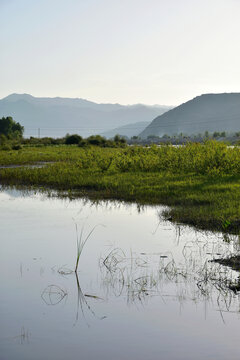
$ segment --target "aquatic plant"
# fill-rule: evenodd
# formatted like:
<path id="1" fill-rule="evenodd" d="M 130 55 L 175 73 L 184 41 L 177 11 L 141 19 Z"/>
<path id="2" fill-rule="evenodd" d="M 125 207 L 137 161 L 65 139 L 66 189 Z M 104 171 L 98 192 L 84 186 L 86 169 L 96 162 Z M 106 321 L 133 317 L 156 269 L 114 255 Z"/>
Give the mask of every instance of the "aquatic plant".
<path id="1" fill-rule="evenodd" d="M 96 228 L 97 227 L 101 225 L 102 224 L 99 224 L 93 227 L 91 231 L 89 232 L 85 238 L 83 238 L 84 228 L 84 226 L 82 226 L 80 234 L 79 234 L 78 230 L 78 226 L 77 223 L 75 223 L 77 239 L 77 253 L 75 269 L 75 273 L 77 273 L 77 271 L 81 254 L 82 254 L 83 249 L 86 243 Z"/>

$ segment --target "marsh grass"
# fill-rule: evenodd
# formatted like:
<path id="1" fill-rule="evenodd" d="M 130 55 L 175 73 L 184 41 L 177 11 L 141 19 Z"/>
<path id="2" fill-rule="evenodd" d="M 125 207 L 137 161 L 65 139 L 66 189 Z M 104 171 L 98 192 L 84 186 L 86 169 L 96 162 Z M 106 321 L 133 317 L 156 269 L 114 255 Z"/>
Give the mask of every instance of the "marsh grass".
<path id="1" fill-rule="evenodd" d="M 77 255 L 76 258 L 75 273 L 77 273 L 79 262 L 83 249 L 86 243 L 95 230 L 98 226 L 105 226 L 101 224 L 99 224 L 95 225 L 87 235 L 84 239 L 83 233 L 84 235 L 84 226 L 82 226 L 80 233 L 79 235 L 78 227 L 77 223 L 75 223 L 76 233 Z"/>
<path id="2" fill-rule="evenodd" d="M 114 199 L 135 202 L 142 204 L 162 204 L 170 207 L 165 216 L 173 221 L 185 223 L 204 229 L 238 233 L 240 229 L 240 147 L 229 148 L 224 144 L 210 141 L 204 144 L 189 144 L 180 147 L 166 146 L 145 148 L 137 146 L 122 149 L 96 148 L 82 148 L 65 146 L 36 148 L 27 148 L 17 151 L 0 151 L 0 165 L 20 164 L 32 164 L 40 161 L 55 162 L 40 168 L 28 168 L 24 167 L 0 169 L 0 183 L 10 186 L 33 186 L 37 189 L 62 192 L 71 198 L 78 197 L 88 197 L 92 199 Z M 78 253 L 82 251 L 82 239 L 78 246 Z"/>
<path id="3" fill-rule="evenodd" d="M 77 246 L 76 259 L 74 271 L 66 267 L 66 264 L 61 266 L 57 271 L 59 274 L 64 276 L 66 275 L 70 275 L 74 273 L 77 274 L 80 258 L 82 254 L 84 247 L 86 243 L 89 239 L 97 227 L 101 226 L 105 227 L 104 226 L 103 224 L 98 224 L 93 227 L 86 236 L 85 238 L 84 235 L 84 224 L 81 228 L 80 234 L 79 232 L 78 225 L 75 221 L 76 239 L 76 248 Z"/>
<path id="4" fill-rule="evenodd" d="M 66 299 L 68 294 L 67 291 L 60 287 L 56 285 L 53 284 L 48 286 L 42 291 L 41 297 L 46 304 L 49 305 L 54 305 L 52 306 L 59 304 L 65 297 Z"/>

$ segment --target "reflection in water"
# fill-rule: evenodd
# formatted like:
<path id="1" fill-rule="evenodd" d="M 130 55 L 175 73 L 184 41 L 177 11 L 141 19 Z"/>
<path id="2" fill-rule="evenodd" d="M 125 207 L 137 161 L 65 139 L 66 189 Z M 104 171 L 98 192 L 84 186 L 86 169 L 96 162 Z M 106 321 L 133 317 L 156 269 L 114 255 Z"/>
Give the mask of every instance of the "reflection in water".
<path id="1" fill-rule="evenodd" d="M 9 339 L 18 340 L 21 345 L 28 344 L 29 344 L 29 340 L 30 334 L 27 329 L 26 330 L 24 326 L 22 326 L 21 329 L 20 334 L 12 338 Z"/>
<path id="2" fill-rule="evenodd" d="M 180 305 L 189 300 L 195 303 L 206 301 L 213 303 L 221 313 L 225 311 L 239 312 L 239 296 L 235 296 L 239 279 L 237 273 L 228 267 L 221 266 L 218 262 L 210 260 L 224 251 L 226 255 L 234 251 L 239 251 L 239 238 L 233 235 L 227 245 L 231 244 L 227 250 L 226 245 L 217 241 L 203 241 L 202 238 L 186 242 L 182 248 L 182 261 L 175 260 L 173 252 L 157 253 L 137 253 L 130 250 L 128 254 L 120 248 L 114 248 L 104 257 L 99 258 L 98 267 L 100 276 L 97 285 L 96 294 L 84 294 L 81 288 L 78 273 L 64 267 L 60 268 L 57 273 L 63 275 L 75 275 L 77 290 L 77 308 L 75 326 L 79 318 L 79 310 L 86 321 L 86 312 L 101 320 L 107 317 L 98 317 L 86 298 L 104 301 L 115 298 L 122 297 L 128 305 L 139 304 L 146 305 L 151 297 L 159 297 L 164 302 L 170 298 L 175 299 Z M 63 299 L 67 300 L 67 291 L 56 285 L 48 285 L 42 294 L 42 298 L 47 305 L 58 305 Z M 180 229 L 176 233 L 176 243 L 180 244 Z M 97 291 L 101 291 L 101 295 L 96 295 Z"/>
<path id="3" fill-rule="evenodd" d="M 192 242 L 185 245 L 182 251 L 184 260 L 182 263 L 177 263 L 174 259 L 173 254 L 164 255 L 160 254 L 147 254 L 143 253 L 141 258 L 131 252 L 128 256 L 120 249 L 115 249 L 110 252 L 105 259 L 101 259 L 100 268 L 102 275 L 101 283 L 105 293 L 106 298 L 111 295 L 118 296 L 124 296 L 127 300 L 128 305 L 138 302 L 146 304 L 147 297 L 158 296 L 162 298 L 173 297 L 181 303 L 185 300 L 193 300 L 195 303 L 202 300 L 207 300 L 215 303 L 219 310 L 230 311 L 234 305 L 238 305 L 239 298 L 237 298 L 237 304 L 232 302 L 234 298 L 231 285 L 237 280 L 235 273 L 228 268 L 221 267 L 215 263 L 211 263 L 203 256 L 203 248 L 208 244 L 194 243 Z M 215 250 L 213 243 L 213 255 Z"/>
<path id="4" fill-rule="evenodd" d="M 97 316 L 95 312 L 90 305 L 86 298 L 91 298 L 96 300 L 103 300 L 97 296 L 93 295 L 85 294 L 83 293 L 80 286 L 79 279 L 77 272 L 75 272 L 75 275 L 77 287 L 77 306 L 76 319 L 74 325 L 75 326 L 78 320 L 79 316 L 79 308 L 81 309 L 81 313 L 87 324 L 89 326 L 88 321 L 87 323 L 86 311 L 91 314 L 91 315 L 97 319 L 102 320 L 106 318 L 106 316 L 102 316 L 102 317 Z"/>
<path id="5" fill-rule="evenodd" d="M 75 275 L 76 284 L 77 288 L 77 304 L 76 319 L 74 325 L 75 326 L 79 318 L 79 308 L 83 317 L 86 321 L 87 325 L 89 325 L 87 321 L 86 312 L 90 313 L 94 317 L 97 319 L 102 320 L 106 318 L 106 316 L 99 317 L 92 308 L 87 300 L 88 299 L 101 300 L 105 300 L 95 295 L 88 294 L 84 294 L 80 286 L 79 277 L 77 272 L 74 272 L 67 269 L 66 271 L 58 271 L 59 274 L 70 275 L 70 274 Z M 65 299 L 67 302 L 68 292 L 59 286 L 57 285 L 49 285 L 42 291 L 41 297 L 45 304 L 48 305 L 55 306 L 61 303 Z"/>
<path id="6" fill-rule="evenodd" d="M 41 296 L 44 302 L 48 305 L 56 305 L 60 303 L 63 299 L 67 297 L 67 292 L 58 286 L 56 285 L 50 285 L 46 287 L 42 293 Z"/>
<path id="7" fill-rule="evenodd" d="M 213 358 L 218 360 L 239 359 L 239 340 L 238 335 L 240 310 L 238 273 L 232 269 L 212 260 L 226 257 L 237 256 L 240 252 L 238 237 L 200 232 L 181 226 L 174 226 L 168 222 L 159 221 L 162 208 L 140 207 L 118 203 L 92 203 L 83 200 L 73 201 L 50 199 L 32 193 L 23 197 L 21 192 L 16 190 L 16 194 L 0 192 L 1 227 L 0 278 L 1 289 L 0 300 L 1 331 L 0 336 L 0 352 L 2 358 L 14 360 L 71 359 L 75 358 L 109 360 L 116 358 L 116 350 L 122 359 L 136 359 L 197 360 Z M 86 236 L 97 223 L 104 223 L 106 228 L 98 227 L 84 247 L 79 264 L 78 272 L 74 272 L 76 261 L 76 231 L 72 220 L 77 218 L 80 230 L 86 222 Z M 15 334 L 21 343 L 28 343 L 29 334 L 28 327 L 35 338 L 26 346 L 20 346 L 19 341 L 9 341 Z M 9 196 L 14 196 L 14 201 L 9 201 Z"/>

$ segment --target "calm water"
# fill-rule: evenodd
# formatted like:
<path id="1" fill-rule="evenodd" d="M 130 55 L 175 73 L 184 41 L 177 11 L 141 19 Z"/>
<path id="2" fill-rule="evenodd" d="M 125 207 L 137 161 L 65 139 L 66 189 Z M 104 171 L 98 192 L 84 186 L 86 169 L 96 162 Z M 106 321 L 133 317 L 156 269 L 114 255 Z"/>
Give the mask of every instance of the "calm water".
<path id="1" fill-rule="evenodd" d="M 24 195 L 18 191 L 1 191 L 0 196 L 0 221 L 1 235 L 0 272 L 0 360 L 71 359 L 165 359 L 219 359 L 240 359 L 239 337 L 240 327 L 239 297 L 227 288 L 226 282 L 238 275 L 223 266 L 208 262 L 212 258 L 238 251 L 237 239 L 223 239 L 221 234 L 215 235 L 197 232 L 187 228 L 160 221 L 159 215 L 163 209 L 159 207 L 145 207 L 141 210 L 135 205 L 126 205 L 115 203 L 93 205 L 82 200 L 72 202 L 45 198 L 41 195 Z M 83 238 L 97 225 L 85 246 L 80 259 L 78 277 L 74 272 L 76 253 L 76 223 L 79 235 L 84 227 Z"/>

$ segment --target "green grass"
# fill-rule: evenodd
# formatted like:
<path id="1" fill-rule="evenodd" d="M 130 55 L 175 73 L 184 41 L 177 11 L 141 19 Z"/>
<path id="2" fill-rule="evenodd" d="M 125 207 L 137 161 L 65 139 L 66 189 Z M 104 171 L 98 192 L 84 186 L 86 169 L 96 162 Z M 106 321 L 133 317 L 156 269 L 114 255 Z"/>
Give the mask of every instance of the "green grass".
<path id="1" fill-rule="evenodd" d="M 169 146 L 145 148 L 141 147 L 130 147 L 126 149 L 92 148 L 83 149 L 75 146 L 64 146 L 33 148 L 25 148 L 19 151 L 0 151 L 0 165 L 21 164 L 33 164 L 40 161 L 55 162 L 41 168 L 30 168 L 26 167 L 0 169 L 0 180 L 2 184 L 8 185 L 33 186 L 39 189 L 52 189 L 67 192 L 71 196 L 85 196 L 96 199 L 117 199 L 145 204 L 161 204 L 171 206 L 164 216 L 175 221 L 193 225 L 203 229 L 220 230 L 231 232 L 239 232 L 240 228 L 240 148 L 229 148 L 223 144 L 210 141 L 204 145 L 192 144 L 178 148 Z"/>
<path id="2" fill-rule="evenodd" d="M 83 226 L 79 235 L 78 231 L 78 227 L 76 223 L 75 225 L 76 229 L 77 241 L 77 253 L 75 269 L 75 273 L 77 273 L 79 262 L 83 249 L 86 243 L 98 225 L 94 226 L 92 229 L 84 239 L 83 236 L 84 228 Z"/>

